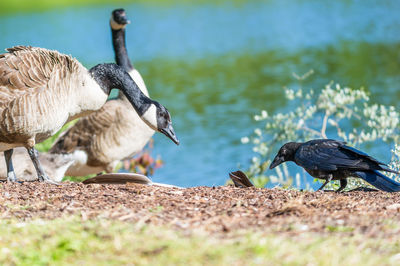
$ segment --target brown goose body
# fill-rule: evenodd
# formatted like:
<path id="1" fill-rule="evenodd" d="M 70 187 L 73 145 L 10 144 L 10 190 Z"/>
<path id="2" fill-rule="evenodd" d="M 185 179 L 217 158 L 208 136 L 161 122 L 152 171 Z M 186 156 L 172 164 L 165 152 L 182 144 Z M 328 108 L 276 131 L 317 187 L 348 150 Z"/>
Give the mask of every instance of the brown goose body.
<path id="1" fill-rule="evenodd" d="M 20 46 L 7 49 L 8 53 L 0 54 L 0 152 L 19 146 L 31 147 L 35 144 L 44 140 L 55 133 L 68 121 L 98 109 L 106 102 L 107 95 L 94 80 L 85 68 L 76 60 L 71 57 L 58 52 L 40 48 Z"/>

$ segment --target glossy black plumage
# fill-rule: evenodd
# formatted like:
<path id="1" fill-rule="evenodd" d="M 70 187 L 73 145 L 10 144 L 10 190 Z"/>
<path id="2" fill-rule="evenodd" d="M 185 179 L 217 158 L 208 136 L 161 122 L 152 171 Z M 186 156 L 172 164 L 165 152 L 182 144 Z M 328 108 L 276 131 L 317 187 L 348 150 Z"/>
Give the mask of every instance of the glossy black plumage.
<path id="1" fill-rule="evenodd" d="M 282 146 L 277 155 L 271 164 L 270 169 L 286 161 L 293 161 L 298 165 L 302 167 L 313 177 L 327 180 L 320 189 L 332 180 L 340 180 L 341 185 L 338 191 L 340 191 L 346 187 L 347 183 L 346 177 L 354 177 L 361 178 L 379 189 L 390 192 L 400 191 L 400 184 L 378 172 L 383 171 L 397 173 L 396 171 L 389 169 L 387 165 L 379 161 L 365 153 L 351 147 L 345 145 L 345 142 L 328 139 L 317 139 L 302 143 L 290 142 Z"/>

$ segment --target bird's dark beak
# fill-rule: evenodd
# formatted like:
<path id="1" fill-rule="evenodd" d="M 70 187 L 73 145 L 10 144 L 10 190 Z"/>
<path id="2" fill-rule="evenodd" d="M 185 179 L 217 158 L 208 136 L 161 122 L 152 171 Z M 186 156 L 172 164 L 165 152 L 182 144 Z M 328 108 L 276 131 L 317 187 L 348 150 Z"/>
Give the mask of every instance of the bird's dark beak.
<path id="1" fill-rule="evenodd" d="M 161 134 L 162 133 L 172 140 L 175 144 L 179 145 L 179 140 L 177 138 L 171 123 L 169 123 L 167 127 L 160 130 Z"/>
<path id="2" fill-rule="evenodd" d="M 269 168 L 270 169 L 272 169 L 284 162 L 284 158 L 278 155 L 274 158 L 274 159 Z"/>
<path id="3" fill-rule="evenodd" d="M 129 24 L 131 23 L 130 20 L 126 19 L 128 18 L 124 16 L 124 17 L 121 18 L 121 24 L 126 24 L 124 25 Z"/>
<path id="4" fill-rule="evenodd" d="M 117 18 L 116 16 L 115 20 L 118 24 L 123 25 L 130 24 L 130 20 L 128 20 L 128 19 L 125 12 L 121 13 Z"/>

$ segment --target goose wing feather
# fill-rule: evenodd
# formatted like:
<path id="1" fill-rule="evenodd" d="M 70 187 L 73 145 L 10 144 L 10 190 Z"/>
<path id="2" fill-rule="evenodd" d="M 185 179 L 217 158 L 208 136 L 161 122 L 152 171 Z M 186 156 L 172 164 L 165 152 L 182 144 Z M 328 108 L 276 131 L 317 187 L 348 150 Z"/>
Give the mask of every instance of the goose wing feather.
<path id="1" fill-rule="evenodd" d="M 117 104 L 116 100 L 110 100 L 101 109 L 87 116 L 82 118 L 72 127 L 60 136 L 50 150 L 51 153 L 71 153 L 77 150 L 84 150 L 90 153 L 91 151 L 90 147 L 93 145 L 94 137 L 92 136 L 100 135 L 109 128 L 114 126 L 115 123 L 118 123 L 119 115 L 121 107 Z"/>
<path id="2" fill-rule="evenodd" d="M 60 72 L 58 78 L 62 79 L 65 75 L 74 71 L 75 67 L 79 65 L 76 60 L 71 57 L 52 50 L 27 46 L 17 46 L 6 49 L 7 53 L 0 54 L 0 108 L 15 98 L 24 94 L 38 92 L 49 87 L 49 83 L 54 75 L 51 75 L 56 71 Z"/>

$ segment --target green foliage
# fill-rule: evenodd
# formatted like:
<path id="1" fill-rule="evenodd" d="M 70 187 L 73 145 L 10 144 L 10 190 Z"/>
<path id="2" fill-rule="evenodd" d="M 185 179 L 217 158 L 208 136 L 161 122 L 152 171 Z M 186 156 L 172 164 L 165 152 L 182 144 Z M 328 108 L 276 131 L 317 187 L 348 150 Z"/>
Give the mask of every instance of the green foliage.
<path id="1" fill-rule="evenodd" d="M 328 225 L 326 228 L 327 231 L 330 232 L 350 232 L 354 231 L 354 228 L 353 227 L 343 226 L 338 225 L 340 226 L 338 226 Z"/>
<path id="2" fill-rule="evenodd" d="M 273 174 L 268 176 L 266 172 L 271 161 L 282 144 L 291 141 L 303 142 L 311 139 L 324 138 L 342 139 L 351 146 L 358 147 L 362 144 L 370 142 L 382 142 L 394 148 L 391 165 L 394 169 L 399 169 L 400 150 L 399 145 L 399 129 L 400 115 L 393 106 L 387 106 L 370 103 L 369 97 L 363 88 L 355 89 L 341 86 L 332 82 L 318 93 L 311 89 L 307 90 L 300 87 L 296 90 L 285 88 L 285 96 L 289 103 L 290 110 L 272 115 L 270 115 L 264 110 L 258 115 L 254 116 L 255 121 L 262 123 L 262 127 L 255 129 L 253 136 L 242 138 L 242 143 L 253 143 L 253 151 L 258 155 L 253 157 L 248 173 L 258 185 L 263 186 L 269 181 L 273 183 L 290 184 L 294 179 L 299 186 L 301 177 L 305 175 L 305 170 L 299 170 L 293 177 L 285 164 L 278 166 Z M 347 188 L 351 189 L 364 183 L 358 179 L 351 179 Z M 295 78 L 301 82 L 314 72 L 310 71 L 301 77 L 294 74 Z M 337 184 L 331 182 L 333 187 L 337 189 Z"/>
<path id="3" fill-rule="evenodd" d="M 90 174 L 92 175 L 82 176 L 64 176 L 63 180 L 61 181 L 81 182 L 89 178 L 91 178 L 97 175 L 95 174 Z"/>

